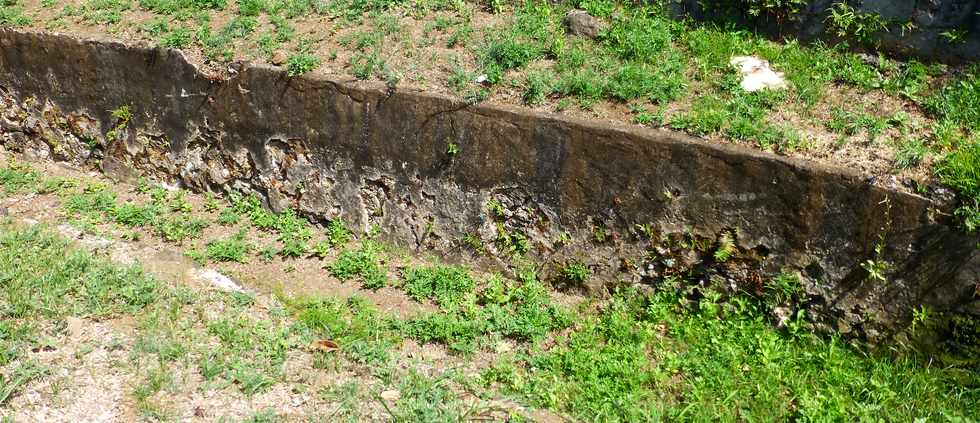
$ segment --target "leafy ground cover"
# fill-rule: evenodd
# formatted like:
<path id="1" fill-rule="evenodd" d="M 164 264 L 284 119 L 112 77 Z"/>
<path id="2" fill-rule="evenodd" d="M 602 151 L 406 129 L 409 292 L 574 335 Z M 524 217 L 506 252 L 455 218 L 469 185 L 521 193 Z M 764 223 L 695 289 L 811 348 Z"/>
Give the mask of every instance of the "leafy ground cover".
<path id="1" fill-rule="evenodd" d="M 861 170 L 925 194 L 935 190 L 935 180 L 958 191 L 962 199 L 957 214 L 970 230 L 977 226 L 976 161 L 980 99 L 980 68 L 893 60 L 883 56 L 856 54 L 843 45 L 802 45 L 794 41 L 774 42 L 737 26 L 668 20 L 657 2 L 645 3 L 581 0 L 554 3 L 532 1 L 475 3 L 456 0 L 8 0 L 0 5 L 0 25 L 91 34 L 146 42 L 185 51 L 194 61 L 223 73 L 226 61 L 243 59 L 285 66 L 291 76 L 313 72 L 452 94 L 471 102 L 487 101 L 522 104 L 537 110 L 686 131 L 712 142 L 731 142 Z M 728 61 L 734 55 L 757 55 L 767 60 L 790 81 L 787 90 L 744 93 L 738 86 L 738 77 Z M 569 36 L 561 20 L 572 7 L 585 9 L 605 25 L 595 38 Z M 755 7 L 792 11 L 768 3 L 750 2 Z"/>
<path id="2" fill-rule="evenodd" d="M 778 330 L 762 310 L 763 303 L 794 295 L 799 285 L 790 274 L 767 283 L 764 299 L 703 294 L 697 300 L 682 294 L 683 279 L 665 278 L 654 295 L 621 290 L 606 298 L 568 297 L 537 278 L 534 263 L 520 262 L 511 277 L 415 258 L 364 234 L 353 233 L 338 221 L 318 227 L 292 212 L 271 214 L 246 195 L 223 199 L 155 188 L 149 183 L 110 185 L 82 174 L 9 162 L 0 167 L 0 204 L 9 214 L 0 225 L 0 414 L 9 420 L 64 419 L 97 411 L 76 404 L 100 404 L 129 420 L 376 420 L 421 421 L 573 419 L 586 421 L 737 420 L 799 420 L 974 421 L 980 417 L 980 384 L 974 363 L 944 364 L 912 350 L 868 352 L 839 339 L 808 333 L 804 314 L 798 313 Z M 192 267 L 192 259 L 252 284 L 248 292 L 226 292 L 166 270 Z M 148 269 L 115 263 L 116 254 L 91 251 L 62 239 L 64 224 L 78 228 L 83 245 L 120 245 Z M 179 239 L 154 229 L 156 221 L 202 221 L 199 233 Z M 170 247 L 189 257 L 159 255 Z M 305 292 L 291 289 L 298 285 L 311 285 Z M 570 270 L 578 279 L 590 275 Z"/>

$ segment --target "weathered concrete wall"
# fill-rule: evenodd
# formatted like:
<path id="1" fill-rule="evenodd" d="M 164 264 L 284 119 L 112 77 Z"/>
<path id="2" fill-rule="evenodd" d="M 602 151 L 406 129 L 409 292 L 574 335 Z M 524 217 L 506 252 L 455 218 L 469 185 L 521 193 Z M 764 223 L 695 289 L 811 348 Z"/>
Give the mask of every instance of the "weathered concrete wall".
<path id="1" fill-rule="evenodd" d="M 587 261 L 604 282 L 653 283 L 666 274 L 696 275 L 740 290 L 784 270 L 799 270 L 805 276 L 810 308 L 824 322 L 877 339 L 906 322 L 912 307 L 924 302 L 939 311 L 980 312 L 976 291 L 980 273 L 978 238 L 953 229 L 941 206 L 921 196 L 875 186 L 859 174 L 734 146 L 710 144 L 678 133 L 556 117 L 498 105 L 468 105 L 440 96 L 310 76 L 290 78 L 280 69 L 235 65 L 234 76 L 226 80 L 209 78 L 174 51 L 81 40 L 63 36 L 0 30 L 0 85 L 4 89 L 3 145 L 29 155 L 98 164 L 113 175 L 151 174 L 196 190 L 245 190 L 259 193 L 274 208 L 294 207 L 318 218 L 341 217 L 364 228 L 376 223 L 399 244 L 460 256 L 465 251 L 464 235 L 478 236 L 495 257 L 506 256 L 506 246 L 496 241 L 500 231 L 527 237 L 534 257 L 560 259 L 574 256 Z M 883 258 L 891 263 L 887 282 L 869 280 L 860 263 L 874 256 L 874 246 L 882 238 L 886 245 Z M 734 259 L 723 263 L 710 263 L 715 239 L 731 230 L 739 247 Z M 131 106 L 133 118 L 124 126 L 109 113 L 123 104 Z M 491 198 L 503 204 L 501 217 L 486 211 Z M 458 145 L 459 154 L 447 153 L 449 143 Z M 645 223 L 654 231 L 637 230 Z"/>
<path id="2" fill-rule="evenodd" d="M 879 32 L 875 37 L 883 50 L 898 55 L 950 62 L 966 62 L 980 60 L 980 3 L 976 0 L 850 0 L 846 2 L 859 13 L 879 15 L 888 25 L 888 30 Z M 760 29 L 784 36 L 794 37 L 806 41 L 821 39 L 839 41 L 828 20 L 830 6 L 842 0 L 808 0 L 795 19 L 779 22 L 765 16 L 753 19 L 747 23 L 756 25 Z M 737 2 L 722 0 L 668 0 L 669 10 L 677 16 L 689 16 L 697 19 L 710 20 L 730 17 L 732 12 L 724 7 L 740 8 Z M 952 41 L 942 33 L 962 30 L 966 36 L 960 41 Z M 905 24 L 911 24 L 914 28 L 910 30 L 902 30 Z"/>

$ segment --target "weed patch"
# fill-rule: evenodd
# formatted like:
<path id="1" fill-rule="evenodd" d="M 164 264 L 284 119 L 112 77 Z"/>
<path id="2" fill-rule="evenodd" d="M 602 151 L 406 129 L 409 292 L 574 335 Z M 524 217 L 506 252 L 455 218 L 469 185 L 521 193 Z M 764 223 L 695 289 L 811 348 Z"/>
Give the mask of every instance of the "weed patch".
<path id="1" fill-rule="evenodd" d="M 253 247 L 246 239 L 246 232 L 244 228 L 229 238 L 210 241 L 206 246 L 206 257 L 211 260 L 222 262 L 227 261 L 232 261 L 242 263 L 246 262 L 246 257 Z"/>
<path id="2" fill-rule="evenodd" d="M 331 275 L 343 280 L 347 280 L 357 277 L 361 278 L 363 287 L 369 289 L 380 289 L 387 284 L 386 269 L 380 265 L 380 247 L 369 241 L 364 241 L 360 249 L 354 250 L 345 249 L 341 251 L 337 259 L 327 267 Z"/>
<path id="3" fill-rule="evenodd" d="M 503 360 L 482 374 L 486 382 L 499 384 L 541 406 L 565 410 L 582 419 L 604 421 L 647 421 L 689 419 L 696 420 L 736 415 L 746 419 L 780 420 L 798 418 L 810 420 L 836 419 L 849 420 L 874 419 L 884 416 L 900 420 L 917 416 L 963 416 L 975 407 L 979 398 L 975 389 L 954 385 L 943 369 L 922 367 L 914 356 L 896 358 L 863 356 L 835 338 L 825 339 L 806 334 L 786 335 L 777 332 L 747 304 L 738 302 L 718 307 L 702 307 L 686 312 L 672 294 L 660 293 L 646 299 L 631 293 L 619 293 L 594 316 L 584 316 L 570 335 L 553 348 L 514 360 Z M 715 315 L 721 309 L 724 319 Z"/>
<path id="4" fill-rule="evenodd" d="M 475 282 L 466 269 L 452 266 L 426 266 L 407 270 L 404 274 L 402 287 L 409 296 L 419 301 L 428 299 L 434 301 L 441 306 L 450 306 L 475 288 Z"/>
<path id="5" fill-rule="evenodd" d="M 296 312 L 297 319 L 323 338 L 337 342 L 344 353 L 356 362 L 377 364 L 387 362 L 390 356 L 390 351 L 400 340 L 398 334 L 390 329 L 389 321 L 378 314 L 377 310 L 362 299 L 355 297 L 346 302 L 325 298 L 300 298 L 287 301 L 288 306 Z"/>

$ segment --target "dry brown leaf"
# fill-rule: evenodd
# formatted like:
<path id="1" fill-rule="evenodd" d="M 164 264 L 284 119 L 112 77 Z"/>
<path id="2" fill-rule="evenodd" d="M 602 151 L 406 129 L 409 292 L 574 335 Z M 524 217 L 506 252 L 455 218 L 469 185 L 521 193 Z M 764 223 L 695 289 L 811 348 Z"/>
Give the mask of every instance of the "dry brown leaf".
<path id="1" fill-rule="evenodd" d="M 334 341 L 325 339 L 313 341 L 311 348 L 316 351 L 327 353 L 341 350 L 339 344 Z"/>

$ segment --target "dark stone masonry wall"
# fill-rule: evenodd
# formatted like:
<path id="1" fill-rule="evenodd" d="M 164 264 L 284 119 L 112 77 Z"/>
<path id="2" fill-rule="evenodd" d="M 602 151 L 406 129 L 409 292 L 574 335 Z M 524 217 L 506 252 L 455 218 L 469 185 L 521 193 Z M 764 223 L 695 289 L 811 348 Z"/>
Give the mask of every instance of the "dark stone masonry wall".
<path id="1" fill-rule="evenodd" d="M 875 185 L 861 174 L 729 145 L 712 144 L 678 133 L 543 114 L 495 104 L 468 105 L 442 96 L 312 76 L 290 78 L 282 69 L 234 64 L 230 78 L 210 76 L 187 61 L 179 52 L 45 34 L 0 29 L 0 144 L 27 156 L 95 166 L 120 179 L 148 175 L 198 191 L 243 191 L 256 193 L 274 209 L 295 208 L 316 219 L 341 218 L 361 231 L 377 224 L 391 241 L 411 248 L 472 260 L 506 260 L 508 247 L 526 238 L 532 258 L 549 264 L 582 259 L 594 270 L 593 286 L 621 283 L 654 286 L 664 275 L 699 275 L 701 283 L 750 290 L 778 273 L 799 271 L 807 291 L 805 305 L 819 324 L 877 341 L 909 324 L 911 310 L 924 303 L 936 311 L 980 315 L 978 235 L 967 235 L 952 225 L 947 206 L 915 194 Z M 875 244 L 884 243 L 882 260 L 888 261 L 887 281 L 871 280 L 860 264 L 875 257 Z M 711 259 L 719 238 L 727 232 L 737 246 L 732 259 L 722 262 Z M 127 104 L 134 114 L 125 126 L 109 112 Z M 478 258 L 469 247 L 477 239 L 488 250 Z M 500 203 L 499 213 L 487 211 L 489 202 Z M 458 146 L 458 154 L 449 154 L 449 144 Z"/>
<path id="2" fill-rule="evenodd" d="M 980 3 L 976 0 L 848 0 L 847 2 L 857 13 L 878 15 L 889 24 L 887 31 L 878 32 L 874 38 L 879 42 L 881 49 L 897 55 L 949 62 L 968 62 L 980 60 Z M 804 41 L 811 41 L 819 39 L 839 41 L 828 20 L 830 6 L 842 0 L 808 0 L 795 19 L 778 22 L 764 16 L 747 22 L 773 34 L 798 38 Z M 737 1 L 719 0 L 666 0 L 671 12 L 677 16 L 686 16 L 703 20 L 712 20 L 730 16 L 730 12 L 721 10 L 726 6 L 744 9 Z M 942 34 L 958 32 L 965 34 L 962 40 L 952 40 Z M 912 30 L 903 30 L 903 25 L 911 24 Z"/>

